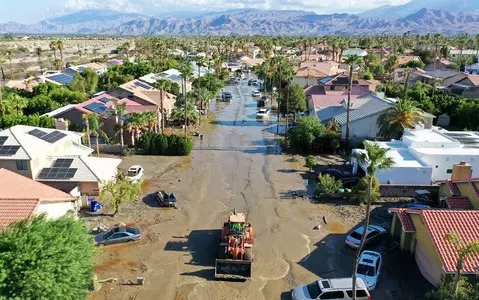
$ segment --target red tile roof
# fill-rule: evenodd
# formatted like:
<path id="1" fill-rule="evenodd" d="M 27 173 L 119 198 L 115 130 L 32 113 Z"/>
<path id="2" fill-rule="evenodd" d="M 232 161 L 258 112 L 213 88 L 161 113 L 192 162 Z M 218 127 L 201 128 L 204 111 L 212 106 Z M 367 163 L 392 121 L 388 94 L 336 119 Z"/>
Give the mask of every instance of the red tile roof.
<path id="1" fill-rule="evenodd" d="M 4 228 L 13 222 L 20 221 L 24 219 L 29 218 L 35 211 L 39 201 L 38 199 L 0 199 L 0 228 Z"/>
<path id="2" fill-rule="evenodd" d="M 0 202 L 3 199 L 39 199 L 42 201 L 73 201 L 75 198 L 71 195 L 21 175 L 5 169 L 0 168 Z"/>
<path id="3" fill-rule="evenodd" d="M 407 210 L 401 209 L 397 211 L 397 214 L 401 222 L 403 231 L 406 232 L 415 232 L 415 227 L 411 217 Z"/>
<path id="4" fill-rule="evenodd" d="M 341 102 L 347 98 L 348 90 L 340 91 L 325 91 L 324 86 L 315 86 L 310 89 L 306 89 L 305 92 L 306 94 L 311 96 L 311 100 L 315 107 L 322 108 L 332 106 L 342 106 Z M 366 88 L 359 86 L 353 86 L 351 92 L 351 100 L 353 101 L 358 98 L 364 96 L 371 94 L 372 92 Z"/>
<path id="5" fill-rule="evenodd" d="M 451 181 L 447 181 L 447 184 L 452 195 L 459 195 L 461 194 L 459 189 L 456 183 Z"/>
<path id="6" fill-rule="evenodd" d="M 474 208 L 473 207 L 468 197 L 454 196 L 446 198 L 446 202 L 447 204 L 450 209 L 465 210 L 471 210 Z"/>
<path id="7" fill-rule="evenodd" d="M 467 75 L 467 77 L 476 87 L 479 86 L 479 75 Z"/>
<path id="8" fill-rule="evenodd" d="M 425 225 L 428 230 L 435 247 L 443 263 L 444 268 L 447 273 L 451 273 L 455 271 L 458 255 L 454 245 L 451 245 L 446 239 L 446 234 L 452 232 L 457 233 L 462 239 L 464 243 L 479 240 L 479 211 L 466 211 L 444 210 L 422 210 L 421 215 Z M 476 269 L 479 265 L 479 254 L 468 256 L 464 262 L 463 273 L 475 273 Z"/>

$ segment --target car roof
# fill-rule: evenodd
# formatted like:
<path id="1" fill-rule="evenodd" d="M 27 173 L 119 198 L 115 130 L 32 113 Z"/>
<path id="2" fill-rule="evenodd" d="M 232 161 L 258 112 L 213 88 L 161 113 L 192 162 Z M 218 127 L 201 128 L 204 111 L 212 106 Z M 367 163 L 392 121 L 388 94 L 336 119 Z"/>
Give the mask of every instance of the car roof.
<path id="1" fill-rule="evenodd" d="M 370 224 L 367 232 L 368 234 L 374 231 L 383 231 L 386 230 L 382 227 L 377 225 L 371 224 Z M 360 226 L 354 230 L 356 232 L 360 234 L 362 234 L 364 230 L 364 225 L 362 225 Z"/>
<path id="2" fill-rule="evenodd" d="M 139 165 L 134 165 L 130 167 L 129 170 L 136 170 L 142 167 Z"/>
<path id="3" fill-rule="evenodd" d="M 377 252 L 373 251 L 363 251 L 359 259 L 360 263 L 365 265 L 372 266 L 374 267 L 377 260 L 380 258 L 381 254 Z"/>
<path id="4" fill-rule="evenodd" d="M 322 290 L 341 289 L 351 289 L 352 287 L 352 279 L 350 278 L 335 278 L 333 279 L 326 279 L 318 280 L 318 285 L 319 283 L 322 288 L 323 286 Z M 359 278 L 357 278 L 356 283 L 356 287 L 359 288 L 365 289 L 367 287 L 366 286 L 363 280 Z"/>

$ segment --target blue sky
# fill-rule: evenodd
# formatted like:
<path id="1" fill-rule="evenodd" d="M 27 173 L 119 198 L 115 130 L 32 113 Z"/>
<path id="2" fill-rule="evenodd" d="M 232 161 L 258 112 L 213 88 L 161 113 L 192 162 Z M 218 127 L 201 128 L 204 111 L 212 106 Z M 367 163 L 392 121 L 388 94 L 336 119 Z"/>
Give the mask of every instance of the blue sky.
<path id="1" fill-rule="evenodd" d="M 0 23 L 12 21 L 23 23 L 32 23 L 44 19 L 62 15 L 76 11 L 86 9 L 100 9 L 105 8 L 128 12 L 137 12 L 161 17 L 163 16 L 183 14 L 191 14 L 209 11 L 223 11 L 229 9 L 233 9 L 251 7 L 251 8 L 298 9 L 312 11 L 319 13 L 350 12 L 359 12 L 386 4 L 403 4 L 411 0 L 233 0 L 152 0 L 0 0 Z"/>

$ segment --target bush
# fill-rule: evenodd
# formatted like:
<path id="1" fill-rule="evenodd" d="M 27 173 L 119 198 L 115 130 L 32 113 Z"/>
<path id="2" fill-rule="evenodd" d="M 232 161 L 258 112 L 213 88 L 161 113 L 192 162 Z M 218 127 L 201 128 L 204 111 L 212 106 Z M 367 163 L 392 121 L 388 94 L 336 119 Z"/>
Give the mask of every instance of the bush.
<path id="1" fill-rule="evenodd" d="M 310 155 L 305 158 L 305 163 L 306 167 L 310 170 L 312 170 L 312 169 L 316 164 L 316 157 L 311 155 Z"/>
<path id="2" fill-rule="evenodd" d="M 299 153 L 309 153 L 334 152 L 339 146 L 339 134 L 336 130 L 328 128 L 322 124 L 318 118 L 312 117 L 302 117 L 299 121 L 297 126 L 289 130 L 287 137 L 287 143 L 290 147 L 292 151 Z"/>
<path id="3" fill-rule="evenodd" d="M 315 194 L 320 196 L 321 194 L 328 193 L 337 193 L 342 187 L 342 183 L 340 180 L 336 180 L 335 178 L 328 174 L 326 174 L 321 176 L 319 180 L 319 184 L 315 192 Z"/>
<path id="4" fill-rule="evenodd" d="M 352 189 L 353 193 L 357 194 L 359 199 L 360 203 L 364 203 L 367 201 L 368 193 L 368 177 L 366 176 L 362 178 L 361 179 Z M 378 179 L 374 176 L 372 180 L 371 200 L 376 200 L 380 198 L 380 185 Z"/>
<path id="5" fill-rule="evenodd" d="M 138 148 L 141 149 L 143 154 L 148 155 L 159 155 L 180 156 L 189 155 L 193 148 L 193 143 L 190 137 L 184 137 L 172 134 L 173 135 L 167 135 L 156 133 L 149 133 L 141 136 L 138 144 Z"/>
<path id="6" fill-rule="evenodd" d="M 370 80 L 374 79 L 374 77 L 372 73 L 368 72 L 369 73 L 365 73 L 363 79 L 366 80 Z"/>
<path id="7" fill-rule="evenodd" d="M 55 128 L 55 122 L 54 118 L 49 117 L 45 116 L 40 116 L 37 114 L 27 116 L 23 115 L 19 116 L 15 115 L 8 115 L 4 118 L 0 120 L 0 128 L 8 128 L 17 125 L 24 125 L 37 127 L 50 128 Z"/>

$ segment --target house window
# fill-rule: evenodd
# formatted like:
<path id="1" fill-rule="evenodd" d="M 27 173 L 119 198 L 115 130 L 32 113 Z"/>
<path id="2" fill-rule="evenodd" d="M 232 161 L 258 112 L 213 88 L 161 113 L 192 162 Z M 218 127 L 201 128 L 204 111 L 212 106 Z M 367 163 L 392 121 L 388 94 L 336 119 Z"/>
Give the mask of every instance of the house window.
<path id="1" fill-rule="evenodd" d="M 452 169 L 447 169 L 447 173 L 450 174 L 452 173 Z"/>
<path id="2" fill-rule="evenodd" d="M 28 170 L 28 165 L 27 161 L 23 160 L 17 160 L 16 163 L 17 170 Z"/>

